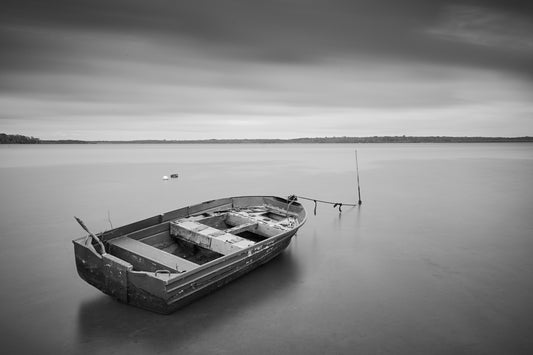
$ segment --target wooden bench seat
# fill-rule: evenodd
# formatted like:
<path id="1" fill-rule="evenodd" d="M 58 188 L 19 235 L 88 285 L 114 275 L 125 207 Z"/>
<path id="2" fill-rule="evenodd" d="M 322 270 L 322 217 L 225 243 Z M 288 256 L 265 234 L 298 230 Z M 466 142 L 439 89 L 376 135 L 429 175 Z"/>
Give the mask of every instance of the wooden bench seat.
<path id="1" fill-rule="evenodd" d="M 167 270 L 173 272 L 181 272 L 193 270 L 200 265 L 192 262 L 149 245 L 126 236 L 123 236 L 109 241 L 110 253 L 132 264 L 134 269 L 146 271 Z"/>
<path id="2" fill-rule="evenodd" d="M 254 242 L 236 235 L 228 233 L 212 227 L 207 226 L 190 219 L 184 219 L 170 222 L 170 234 L 172 236 L 186 240 L 204 248 L 208 249 L 223 255 L 227 255 L 247 248 L 255 244 Z M 250 224 L 242 229 L 253 228 L 253 224 Z M 238 228 L 234 228 L 234 230 L 238 230 Z"/>

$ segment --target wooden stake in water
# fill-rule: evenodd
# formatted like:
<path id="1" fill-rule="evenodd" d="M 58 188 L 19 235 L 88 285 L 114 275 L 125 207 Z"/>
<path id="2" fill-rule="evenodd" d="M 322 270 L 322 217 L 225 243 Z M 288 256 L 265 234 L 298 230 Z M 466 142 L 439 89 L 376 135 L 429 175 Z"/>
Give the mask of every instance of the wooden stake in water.
<path id="1" fill-rule="evenodd" d="M 358 198 L 358 205 L 360 205 L 362 204 L 360 190 L 359 173 L 358 166 L 358 162 L 357 149 L 355 150 L 356 164 L 356 172 L 357 180 Z"/>

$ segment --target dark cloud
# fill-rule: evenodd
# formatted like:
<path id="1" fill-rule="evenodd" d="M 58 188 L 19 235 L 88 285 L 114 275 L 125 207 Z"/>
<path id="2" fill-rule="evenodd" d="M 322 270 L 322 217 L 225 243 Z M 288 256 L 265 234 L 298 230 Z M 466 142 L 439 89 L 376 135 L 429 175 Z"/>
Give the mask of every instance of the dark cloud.
<path id="1" fill-rule="evenodd" d="M 4 1 L 0 15 L 0 102 L 4 110 L 0 115 L 0 127 L 51 127 L 78 132 L 91 127 L 119 126 L 125 122 L 142 134 L 146 127 L 143 117 L 199 132 L 210 126 L 222 132 L 225 123 L 231 122 L 234 134 L 244 134 L 246 127 L 259 127 L 275 136 L 280 134 L 301 135 L 266 130 L 268 120 L 286 122 L 287 132 L 298 132 L 305 116 L 314 122 L 314 133 L 324 129 L 338 134 L 355 128 L 354 117 L 373 134 L 386 127 L 404 134 L 403 127 L 436 129 L 431 134 L 440 134 L 439 119 L 460 122 L 459 117 L 474 117 L 470 124 L 458 125 L 457 130 L 471 128 L 485 115 L 493 120 L 499 115 L 518 118 L 516 122 L 529 122 L 533 72 L 533 15 L 527 2 L 516 1 L 477 1 L 413 0 L 401 1 L 369 0 L 180 0 L 58 0 L 38 1 Z M 487 113 L 487 102 L 495 109 Z M 20 132 L 38 136 L 39 132 Z"/>
<path id="2" fill-rule="evenodd" d="M 29 26 L 37 30 L 51 28 L 66 32 L 78 30 L 92 33 L 96 36 L 104 36 L 108 33 L 121 33 L 164 41 L 171 45 L 174 39 L 187 39 L 206 47 L 215 55 L 253 60 L 294 63 L 312 61 L 334 56 L 360 56 L 364 55 L 436 62 L 452 62 L 530 72 L 530 66 L 526 63 L 532 59 L 532 52 L 517 53 L 499 48 L 485 48 L 436 36 L 428 36 L 427 30 L 439 25 L 449 13 L 450 2 L 414 0 L 398 2 L 380 0 L 350 1 L 335 0 L 307 1 L 272 0 L 212 1 L 203 0 L 181 1 L 106 0 L 76 1 L 67 0 L 63 1 L 13 1 L 5 7 L 2 16 L 3 27 L 16 25 Z M 511 22 L 518 15 L 526 22 L 533 19 L 528 7 L 521 2 L 462 1 L 461 5 L 486 8 L 508 14 Z M 25 43 L 18 43 L 9 36 L 16 37 L 15 30 L 5 31 L 2 46 L 16 54 L 4 60 L 13 65 L 27 53 Z M 41 52 L 38 42 L 33 49 L 38 56 Z M 27 64 L 39 65 L 37 60 Z M 532 36 L 531 32 L 522 35 Z"/>

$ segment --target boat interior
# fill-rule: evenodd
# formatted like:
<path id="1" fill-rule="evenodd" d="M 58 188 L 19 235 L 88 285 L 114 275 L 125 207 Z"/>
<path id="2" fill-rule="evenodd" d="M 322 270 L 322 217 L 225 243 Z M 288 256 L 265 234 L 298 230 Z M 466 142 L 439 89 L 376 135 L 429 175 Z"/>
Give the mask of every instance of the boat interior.
<path id="1" fill-rule="evenodd" d="M 299 224 L 297 215 L 272 206 L 258 206 L 245 208 L 201 213 L 187 217 L 175 219 L 107 240 L 106 245 L 107 252 L 131 264 L 135 271 L 182 273 L 193 270 L 201 265 L 225 256 L 248 248 L 267 239 L 277 236 L 291 230 Z"/>

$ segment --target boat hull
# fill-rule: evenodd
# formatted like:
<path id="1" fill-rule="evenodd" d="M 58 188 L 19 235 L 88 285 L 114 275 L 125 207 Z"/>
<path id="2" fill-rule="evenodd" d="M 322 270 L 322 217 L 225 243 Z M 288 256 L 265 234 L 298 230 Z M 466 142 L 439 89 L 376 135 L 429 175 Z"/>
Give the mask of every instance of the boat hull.
<path id="1" fill-rule="evenodd" d="M 84 238 L 74 239 L 74 244 L 77 270 L 80 277 L 93 286 L 121 302 L 162 314 L 170 314 L 199 298 L 209 294 L 232 281 L 273 259 L 289 246 L 292 238 L 305 221 L 305 211 L 301 205 L 291 205 L 292 210 L 299 213 L 299 224 L 291 229 L 236 252 L 221 257 L 200 266 L 196 270 L 180 273 L 165 272 L 161 269 L 155 272 L 134 269 L 131 264 L 111 254 L 100 254 L 84 243 Z M 162 224 L 167 223 L 161 219 L 150 227 L 141 226 L 140 230 L 153 229 Z M 104 244 L 121 234 L 110 232 L 107 237 L 103 234 Z M 285 199 L 276 198 L 280 207 L 287 203 Z M 202 212 L 201 208 L 186 207 L 188 211 Z M 211 200 L 208 209 L 213 210 Z M 192 214 L 182 213 L 186 216 Z"/>

